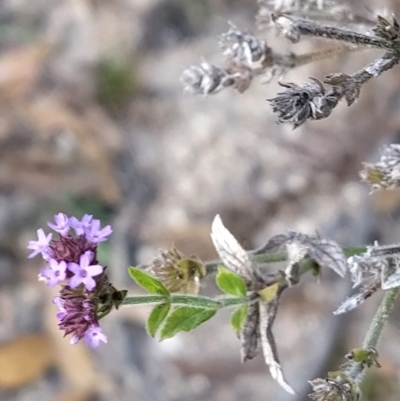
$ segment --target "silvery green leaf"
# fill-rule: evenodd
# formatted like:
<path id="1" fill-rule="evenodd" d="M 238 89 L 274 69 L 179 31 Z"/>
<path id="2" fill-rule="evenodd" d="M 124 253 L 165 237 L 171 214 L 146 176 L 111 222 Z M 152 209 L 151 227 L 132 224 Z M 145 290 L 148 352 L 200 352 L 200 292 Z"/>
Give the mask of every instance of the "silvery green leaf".
<path id="1" fill-rule="evenodd" d="M 241 344 L 241 359 L 243 363 L 247 360 L 250 360 L 257 356 L 260 349 L 260 321 L 259 302 L 257 301 L 248 305 L 248 311 L 240 334 Z"/>
<path id="2" fill-rule="evenodd" d="M 339 306 L 333 313 L 335 315 L 339 315 L 350 311 L 356 308 L 360 305 L 367 299 L 375 293 L 381 286 L 380 281 L 376 281 L 370 285 L 363 288 L 358 292 L 352 295 Z"/>
<path id="3" fill-rule="evenodd" d="M 267 243 L 263 246 L 260 248 L 256 250 L 255 254 L 261 254 L 271 252 L 276 252 L 285 248 L 286 244 L 290 238 L 289 237 L 289 233 L 285 234 L 282 234 L 276 235 L 269 239 Z"/>
<path id="4" fill-rule="evenodd" d="M 288 259 L 290 262 L 285 270 L 285 274 L 287 282 L 291 285 L 299 282 L 299 266 L 300 268 L 299 262 L 306 257 L 308 250 L 305 246 L 297 242 L 290 242 L 286 244 Z"/>
<path id="5" fill-rule="evenodd" d="M 327 267 L 336 272 L 339 276 L 344 277 L 347 270 L 347 259 L 341 247 L 335 242 L 330 240 L 322 239 L 318 236 L 310 236 L 296 232 L 296 234 L 291 242 L 296 242 L 307 248 L 307 255 L 322 267 Z"/>
<path id="6" fill-rule="evenodd" d="M 252 282 L 254 278 L 252 262 L 248 254 L 241 246 L 231 233 L 225 228 L 219 215 L 217 215 L 212 223 L 211 236 L 214 245 L 219 255 L 225 266 L 237 274 L 248 284 Z"/>
<path id="7" fill-rule="evenodd" d="M 383 290 L 386 290 L 398 287 L 400 287 L 400 269 L 397 269 L 397 270 L 386 278 L 384 279 L 382 279 L 381 286 Z"/>
<path id="8" fill-rule="evenodd" d="M 282 388 L 286 390 L 289 393 L 294 395 L 295 393 L 294 389 L 288 384 L 284 376 L 279 360 L 274 337 L 272 331 L 273 324 L 275 320 L 277 313 L 280 295 L 278 294 L 276 297 L 267 303 L 265 302 L 260 302 L 260 324 L 261 344 L 265 361 L 269 368 L 272 378 L 278 382 Z"/>
<path id="9" fill-rule="evenodd" d="M 349 270 L 353 283 L 353 288 L 354 288 L 361 284 L 365 280 L 372 277 L 376 278 L 382 270 L 382 268 L 384 261 L 373 258 L 367 255 L 363 254 L 364 255 L 355 255 L 348 258 L 348 262 Z"/>
<path id="10" fill-rule="evenodd" d="M 293 231 L 287 233 L 274 236 L 261 248 L 256 251 L 256 254 L 268 252 L 275 252 L 285 248 L 288 255 L 289 263 L 296 263 L 308 256 L 321 266 L 330 268 L 343 278 L 347 270 L 347 262 L 346 257 L 341 247 L 335 242 L 330 240 L 322 239 L 317 235 L 312 236 Z"/>

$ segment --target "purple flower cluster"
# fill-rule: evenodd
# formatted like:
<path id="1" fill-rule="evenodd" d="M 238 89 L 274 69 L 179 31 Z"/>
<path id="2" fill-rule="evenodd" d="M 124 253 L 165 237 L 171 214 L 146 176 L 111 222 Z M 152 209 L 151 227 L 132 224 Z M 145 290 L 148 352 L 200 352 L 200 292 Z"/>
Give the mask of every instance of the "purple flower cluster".
<path id="1" fill-rule="evenodd" d="M 64 331 L 65 335 L 72 334 L 71 344 L 75 344 L 81 339 L 94 348 L 98 347 L 101 342 L 107 343 L 107 338 L 99 326 L 99 319 L 109 313 L 113 307 L 118 308 L 126 294 L 126 291 L 118 291 L 109 283 L 105 268 L 97 260 L 97 244 L 106 240 L 113 231 L 109 225 L 101 229 L 100 220 L 95 219 L 90 215 L 84 215 L 80 221 L 75 217 L 69 217 L 61 212 L 54 216 L 55 223 L 48 222 L 48 226 L 58 234 L 58 238 L 54 238 L 52 233 L 46 235 L 43 229 L 37 229 L 38 240 L 29 242 L 27 248 L 32 251 L 28 257 L 32 258 L 40 254 L 47 264 L 40 272 L 39 280 L 45 282 L 51 287 L 61 284 L 60 295 L 53 298 L 53 302 L 59 309 L 57 316 L 60 329 Z"/>

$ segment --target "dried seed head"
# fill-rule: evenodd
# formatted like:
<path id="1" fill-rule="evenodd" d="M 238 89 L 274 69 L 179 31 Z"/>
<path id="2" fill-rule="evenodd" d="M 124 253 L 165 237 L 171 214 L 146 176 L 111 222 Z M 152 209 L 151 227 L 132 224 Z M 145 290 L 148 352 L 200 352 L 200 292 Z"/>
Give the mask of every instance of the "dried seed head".
<path id="1" fill-rule="evenodd" d="M 258 27 L 261 28 L 268 27 L 271 23 L 271 14 L 288 14 L 305 17 L 322 19 L 327 15 L 329 20 L 342 21 L 340 20 L 352 21 L 354 17 L 349 6 L 339 4 L 334 0 L 259 0 L 259 10 L 256 18 Z"/>
<path id="2" fill-rule="evenodd" d="M 378 278 L 381 273 L 387 266 L 387 261 L 384 259 L 371 257 L 369 254 L 365 254 L 363 255 L 357 255 L 353 256 L 348 259 L 348 263 L 349 269 L 353 283 L 353 288 L 358 286 L 366 280 L 370 279 L 374 280 Z"/>
<path id="3" fill-rule="evenodd" d="M 165 285 L 168 290 L 173 293 L 179 292 L 180 293 L 196 295 L 199 291 L 200 287 L 200 280 L 205 276 L 206 272 L 204 265 L 201 261 L 194 256 L 187 258 L 175 248 L 169 250 L 160 252 L 160 257 L 153 260 L 151 264 L 142 267 L 152 274 Z"/>
<path id="4" fill-rule="evenodd" d="M 400 27 L 396 19 L 392 15 L 392 22 L 382 16 L 378 15 L 378 21 L 376 25 L 373 29 L 374 33 L 378 36 L 391 41 L 399 41 L 400 35 Z"/>
<path id="5" fill-rule="evenodd" d="M 300 41 L 301 34 L 300 31 L 292 18 L 290 18 L 284 15 L 279 15 L 272 14 L 271 18 L 277 28 L 281 34 L 293 43 L 296 43 Z"/>
<path id="6" fill-rule="evenodd" d="M 320 81 L 313 79 L 313 81 L 299 85 L 291 83 L 279 83 L 288 90 L 278 93 L 276 97 L 268 100 L 271 104 L 273 111 L 278 114 L 278 123 L 291 123 L 295 129 L 303 124 L 307 119 L 316 120 L 328 117 L 333 109 L 338 104 L 338 97 L 331 91 L 326 91 L 324 87 Z"/>
<path id="7" fill-rule="evenodd" d="M 248 67 L 257 68 L 264 67 L 272 64 L 273 60 L 272 51 L 270 47 L 268 47 L 265 41 L 259 39 L 251 34 L 240 31 L 235 25 L 231 24 L 231 26 L 228 32 L 221 35 L 219 43 L 224 55 L 241 63 L 245 63 Z"/>
<path id="8" fill-rule="evenodd" d="M 354 256 L 349 258 L 348 261 L 351 277 L 355 287 L 361 283 L 372 278 L 374 280 L 380 280 L 382 288 L 384 290 L 400 286 L 400 248 L 399 244 L 380 246 L 376 243 L 375 245 L 367 247 L 367 251 L 363 254 Z"/>
<path id="9" fill-rule="evenodd" d="M 384 147 L 381 152 L 381 158 L 376 164 L 364 163 L 364 169 L 360 173 L 362 180 L 369 183 L 372 187 L 372 191 L 382 189 L 392 189 L 400 187 L 400 144 L 392 144 Z"/>
<path id="10" fill-rule="evenodd" d="M 300 10 L 305 11 L 320 10 L 329 9 L 333 7 L 337 6 L 337 2 L 330 0 L 262 0 L 260 6 L 267 7 L 271 10 L 278 12 L 285 13 L 298 11 Z"/>
<path id="11" fill-rule="evenodd" d="M 235 82 L 234 76 L 224 69 L 203 61 L 200 65 L 192 66 L 182 72 L 181 81 L 185 91 L 195 94 L 205 94 L 205 95 L 217 93 L 226 87 L 233 86 Z"/>
<path id="12" fill-rule="evenodd" d="M 313 389 L 313 393 L 309 394 L 309 398 L 315 401 L 359 401 L 361 394 L 359 388 L 355 382 L 351 380 L 348 376 L 341 372 L 330 372 L 327 378 L 323 379 L 319 378 L 309 381 Z"/>

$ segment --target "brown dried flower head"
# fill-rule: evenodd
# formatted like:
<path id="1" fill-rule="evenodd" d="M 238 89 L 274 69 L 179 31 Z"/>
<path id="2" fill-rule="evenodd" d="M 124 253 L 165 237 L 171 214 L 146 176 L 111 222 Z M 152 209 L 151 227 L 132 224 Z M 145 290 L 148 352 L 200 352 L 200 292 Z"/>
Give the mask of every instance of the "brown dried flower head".
<path id="1" fill-rule="evenodd" d="M 273 111 L 278 114 L 278 123 L 291 123 L 295 129 L 303 124 L 307 119 L 316 120 L 325 118 L 330 115 L 331 111 L 338 104 L 338 98 L 330 91 L 326 91 L 322 83 L 316 79 L 312 78 L 312 82 L 308 82 L 301 85 L 290 83 L 279 83 L 288 90 L 278 93 L 276 97 L 268 100 L 271 104 Z"/>
<path id="2" fill-rule="evenodd" d="M 358 385 L 345 374 L 342 372 L 330 372 L 327 378 L 323 379 L 319 378 L 309 381 L 309 382 L 313 388 L 313 392 L 309 394 L 309 398 L 315 401 L 359 401 L 361 394 Z"/>
<path id="3" fill-rule="evenodd" d="M 194 94 L 205 94 L 205 95 L 217 93 L 226 87 L 233 86 L 235 82 L 234 76 L 225 69 L 203 61 L 201 64 L 189 67 L 182 73 L 181 80 L 185 91 Z"/>
<path id="4" fill-rule="evenodd" d="M 249 33 L 240 31 L 235 25 L 231 24 L 229 31 L 221 35 L 220 40 L 220 46 L 223 51 L 223 54 L 229 58 L 245 64 L 249 67 L 254 68 L 260 68 L 272 64 L 273 60 L 272 51 L 270 47 L 268 47 L 265 41 L 258 38 Z"/>
<path id="5" fill-rule="evenodd" d="M 352 280 L 354 284 L 353 288 L 363 284 L 360 290 L 345 300 L 334 313 L 336 315 L 349 312 L 359 306 L 367 299 L 380 289 L 387 290 L 398 287 L 400 287 L 400 247 L 398 244 L 381 246 L 376 243 L 374 246 L 368 246 L 366 252 L 361 255 L 354 255 L 348 259 L 348 265 Z"/>
<path id="6" fill-rule="evenodd" d="M 364 169 L 360 173 L 362 180 L 369 183 L 371 186 L 373 191 L 381 189 L 392 189 L 400 187 L 400 144 L 390 144 L 389 146 L 385 146 L 382 150 L 380 159 L 376 164 L 364 163 Z"/>
<path id="7" fill-rule="evenodd" d="M 193 256 L 189 258 L 186 257 L 175 248 L 169 250 L 160 252 L 160 257 L 153 260 L 151 264 L 143 267 L 161 281 L 171 293 L 179 293 L 197 295 L 200 288 L 200 281 L 206 274 L 205 266 L 197 257 Z"/>
<path id="8" fill-rule="evenodd" d="M 374 33 L 378 36 L 391 41 L 398 41 L 400 36 L 400 28 L 399 24 L 393 16 L 391 21 L 379 15 L 378 16 L 378 21 L 376 25 L 373 29 Z"/>

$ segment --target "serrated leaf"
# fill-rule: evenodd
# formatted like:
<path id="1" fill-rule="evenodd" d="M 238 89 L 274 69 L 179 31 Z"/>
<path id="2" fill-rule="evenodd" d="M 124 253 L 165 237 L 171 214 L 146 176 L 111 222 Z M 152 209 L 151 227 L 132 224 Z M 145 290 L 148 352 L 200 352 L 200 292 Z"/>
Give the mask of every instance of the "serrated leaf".
<path id="1" fill-rule="evenodd" d="M 263 301 L 265 302 L 269 302 L 271 300 L 276 297 L 279 287 L 279 283 L 275 283 L 275 284 L 269 286 L 259 291 L 258 293 Z"/>
<path id="2" fill-rule="evenodd" d="M 306 256 L 310 257 L 322 267 L 328 267 L 342 277 L 344 277 L 348 268 L 347 259 L 341 247 L 336 242 L 320 238 L 318 235 L 308 235 L 298 232 L 290 231 L 287 233 L 274 236 L 261 248 L 257 250 L 257 254 L 268 252 L 277 251 L 286 246 L 289 262 L 296 263 Z"/>
<path id="3" fill-rule="evenodd" d="M 247 305 L 242 305 L 233 312 L 231 316 L 230 323 L 234 331 L 238 334 L 241 332 L 248 313 L 248 309 Z"/>
<path id="4" fill-rule="evenodd" d="M 251 283 L 254 278 L 254 267 L 248 254 L 241 246 L 231 233 L 225 228 L 219 215 L 217 215 L 212 223 L 211 236 L 214 245 L 223 263 L 231 270 L 240 276 L 247 283 Z"/>
<path id="5" fill-rule="evenodd" d="M 400 270 L 398 270 L 396 271 L 387 277 L 384 277 L 382 274 L 382 281 L 381 285 L 383 290 L 386 290 L 398 287 L 400 286 Z"/>
<path id="6" fill-rule="evenodd" d="M 280 235 L 276 235 L 269 239 L 265 245 L 258 249 L 257 248 L 256 254 L 260 254 L 276 252 L 282 249 L 286 244 L 288 240 L 288 234 L 278 234 Z"/>
<path id="7" fill-rule="evenodd" d="M 363 288 L 345 300 L 333 313 L 335 315 L 339 315 L 350 311 L 356 308 L 360 305 L 367 299 L 373 295 L 377 290 L 381 288 L 381 284 L 378 280 L 378 282 L 374 282 L 368 286 Z"/>
<path id="8" fill-rule="evenodd" d="M 201 324 L 210 319 L 216 313 L 217 309 L 208 309 L 192 307 L 179 307 L 170 314 L 166 320 L 164 325 L 161 330 L 160 335 L 160 340 L 162 340 L 173 337 L 178 333 L 183 331 L 187 332 L 193 330 Z"/>
<path id="9" fill-rule="evenodd" d="M 336 273 L 343 278 L 346 274 L 348 267 L 347 263 L 347 259 L 342 249 L 336 242 L 329 240 L 311 237 L 308 237 L 309 243 L 306 239 L 305 245 L 309 247 L 308 250 L 308 256 L 316 262 L 322 267 L 327 267 L 331 269 Z"/>
<path id="10" fill-rule="evenodd" d="M 168 314 L 171 304 L 169 303 L 163 303 L 165 304 L 160 304 L 155 306 L 149 316 L 146 326 L 147 331 L 150 336 L 154 337 L 157 331 L 165 319 Z"/>
<path id="11" fill-rule="evenodd" d="M 224 292 L 230 295 L 239 296 L 243 296 L 242 297 L 246 296 L 246 286 L 243 280 L 240 276 L 233 272 L 224 268 L 225 267 L 219 267 L 218 272 L 216 278 L 216 282 L 219 288 Z"/>
<path id="12" fill-rule="evenodd" d="M 138 268 L 133 267 L 129 267 L 128 270 L 130 277 L 138 284 L 148 291 L 149 293 L 169 296 L 170 294 L 167 288 L 158 280 L 149 274 Z"/>

